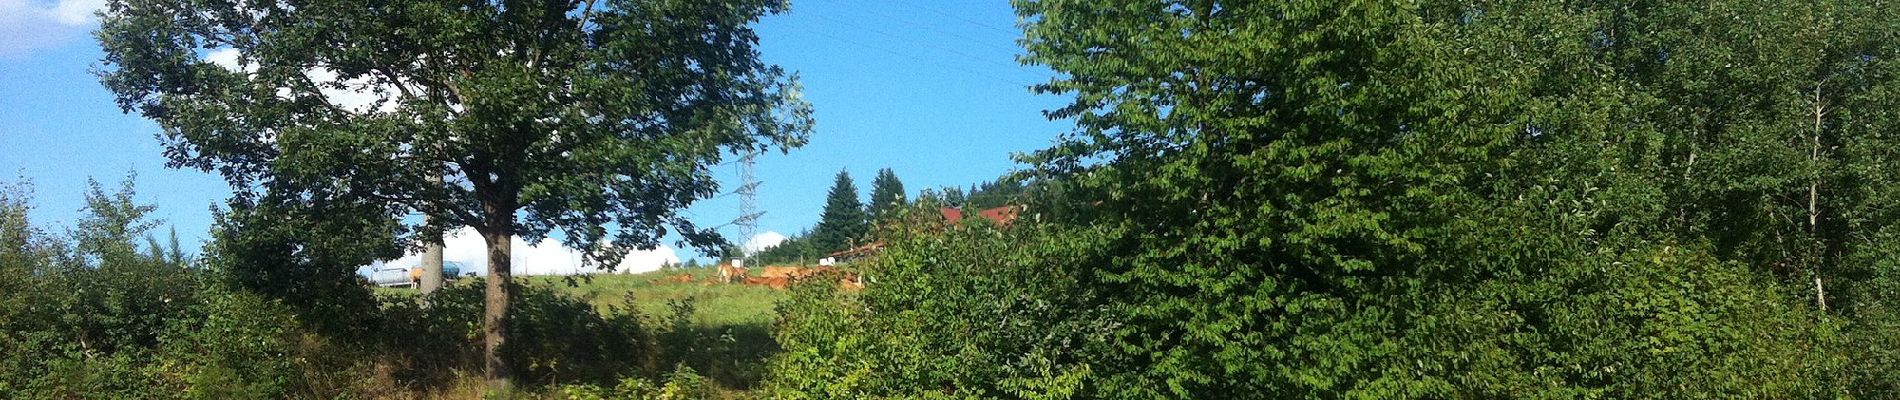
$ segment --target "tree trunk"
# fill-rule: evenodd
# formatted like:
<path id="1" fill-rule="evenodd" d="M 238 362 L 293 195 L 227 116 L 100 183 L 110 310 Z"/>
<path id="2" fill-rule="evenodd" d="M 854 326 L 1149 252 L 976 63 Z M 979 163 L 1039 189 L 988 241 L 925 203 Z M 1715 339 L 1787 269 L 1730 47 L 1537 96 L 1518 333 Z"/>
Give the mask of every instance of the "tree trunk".
<path id="1" fill-rule="evenodd" d="M 422 256 L 420 280 L 417 285 L 418 291 L 422 294 L 429 294 L 440 288 L 444 283 L 443 268 L 443 237 L 439 235 L 429 239 L 428 243 Z M 435 184 L 440 184 L 442 179 L 438 174 L 430 177 L 430 183 Z M 434 222 L 425 217 L 425 223 Z"/>
<path id="2" fill-rule="evenodd" d="M 443 267 L 443 244 L 428 244 L 422 256 L 421 267 L 422 271 L 418 288 L 420 293 L 428 294 L 440 288 L 444 282 Z"/>
<path id="3" fill-rule="evenodd" d="M 486 283 L 484 317 L 484 343 L 483 356 L 488 386 L 493 390 L 506 391 L 510 383 L 511 373 L 500 352 L 505 343 L 509 319 L 507 312 L 512 295 L 511 256 L 511 243 L 512 229 L 505 227 L 491 227 L 483 233 L 488 249 L 488 276 Z"/>
<path id="4" fill-rule="evenodd" d="M 1817 85 L 1814 92 L 1814 102 L 1813 107 L 1814 127 L 1811 138 L 1810 159 L 1814 176 L 1808 188 L 1808 219 L 1812 244 L 1818 248 L 1823 248 L 1818 230 L 1818 223 L 1820 212 L 1818 208 L 1819 188 L 1822 175 L 1819 165 L 1822 146 L 1823 123 L 1826 112 L 1823 102 L 1821 87 Z M 1827 311 L 1826 295 L 1823 283 L 1822 270 L 1825 258 L 1820 250 L 1816 250 L 1811 261 L 1816 304 L 1820 311 Z"/>

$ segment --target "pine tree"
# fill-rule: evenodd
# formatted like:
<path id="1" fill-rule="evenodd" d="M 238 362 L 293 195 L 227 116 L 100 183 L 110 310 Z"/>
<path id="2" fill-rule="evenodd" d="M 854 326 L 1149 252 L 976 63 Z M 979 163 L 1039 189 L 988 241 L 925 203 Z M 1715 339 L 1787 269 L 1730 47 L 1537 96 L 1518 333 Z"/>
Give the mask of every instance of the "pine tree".
<path id="1" fill-rule="evenodd" d="M 870 220 L 878 221 L 888 217 L 891 212 L 903 206 L 906 202 L 906 193 L 903 184 L 891 169 L 885 168 L 880 170 L 873 183 L 871 194 L 871 202 L 868 206 Z"/>
<path id="2" fill-rule="evenodd" d="M 826 206 L 819 222 L 812 235 L 813 243 L 819 253 L 829 253 L 847 249 L 867 232 L 869 225 L 865 209 L 858 196 L 858 192 L 848 172 L 841 170 L 836 177 L 834 185 L 828 193 Z"/>

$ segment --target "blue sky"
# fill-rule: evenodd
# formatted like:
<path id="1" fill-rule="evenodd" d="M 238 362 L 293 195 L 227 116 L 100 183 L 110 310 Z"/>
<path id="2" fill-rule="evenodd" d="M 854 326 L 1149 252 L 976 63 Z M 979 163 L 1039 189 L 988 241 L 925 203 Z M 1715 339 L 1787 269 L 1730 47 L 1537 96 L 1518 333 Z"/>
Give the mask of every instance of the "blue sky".
<path id="1" fill-rule="evenodd" d="M 1009 155 L 1044 147 L 1073 126 L 1069 121 L 1047 121 L 1040 112 L 1060 106 L 1065 99 L 1031 93 L 1026 86 L 1047 80 L 1054 74 L 1043 68 L 1018 65 L 1016 17 L 1006 1 L 842 0 L 795 0 L 791 13 L 768 17 L 758 25 L 764 59 L 798 73 L 818 120 L 809 144 L 788 154 L 768 154 L 759 158 L 761 230 L 794 234 L 815 223 L 834 173 L 847 169 L 865 191 L 878 168 L 893 168 L 912 193 L 926 187 L 961 186 L 992 178 L 1016 168 Z M 158 216 L 177 228 L 182 240 L 196 244 L 207 238 L 211 207 L 230 194 L 222 180 L 213 174 L 167 169 L 151 122 L 121 112 L 90 72 L 102 55 L 85 33 L 92 24 L 81 11 L 96 8 L 100 0 L 0 0 L 0 181 L 31 180 L 35 186 L 36 224 L 58 231 L 78 219 L 87 177 L 114 186 L 129 170 L 137 173 L 140 198 L 159 206 Z M 738 215 L 736 198 L 726 196 L 705 201 L 686 211 L 691 218 L 703 225 L 723 225 Z M 720 166 L 718 172 L 729 188 L 735 185 L 737 166 Z M 679 249 L 678 258 L 697 257 L 691 249 Z M 721 231 L 738 241 L 736 228 L 727 226 Z"/>

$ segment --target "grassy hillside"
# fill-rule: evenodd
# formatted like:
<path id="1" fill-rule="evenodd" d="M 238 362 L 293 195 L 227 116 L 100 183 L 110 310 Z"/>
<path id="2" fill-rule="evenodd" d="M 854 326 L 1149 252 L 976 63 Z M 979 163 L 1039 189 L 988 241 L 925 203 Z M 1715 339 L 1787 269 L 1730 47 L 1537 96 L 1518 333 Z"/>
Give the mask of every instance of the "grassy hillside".
<path id="1" fill-rule="evenodd" d="M 660 271 L 638 274 L 603 274 L 580 276 L 541 276 L 519 277 L 520 284 L 544 287 L 592 304 L 606 314 L 638 313 L 657 341 L 653 346 L 660 354 L 661 370 L 671 370 L 672 365 L 684 364 L 712 379 L 731 394 L 754 387 L 764 372 L 764 361 L 779 348 L 769 334 L 777 302 L 789 296 L 788 292 L 764 287 L 715 283 L 717 270 L 708 268 L 685 271 Z M 414 294 L 415 290 L 379 288 L 379 293 Z M 679 274 L 692 275 L 690 282 L 674 281 Z M 469 284 L 469 279 L 456 284 Z"/>
<path id="2" fill-rule="evenodd" d="M 547 285 L 565 294 L 588 301 L 605 311 L 614 308 L 626 309 L 632 303 L 632 309 L 646 316 L 671 316 L 673 304 L 689 300 L 697 310 L 692 316 L 694 323 L 709 326 L 752 325 L 769 325 L 773 315 L 773 304 L 787 296 L 786 292 L 762 287 L 715 283 L 718 271 L 708 268 L 686 271 L 662 271 L 625 275 L 606 274 L 565 277 L 542 276 L 521 278 L 523 284 Z M 692 275 L 692 281 L 683 283 L 675 282 L 668 279 L 681 274 Z"/>

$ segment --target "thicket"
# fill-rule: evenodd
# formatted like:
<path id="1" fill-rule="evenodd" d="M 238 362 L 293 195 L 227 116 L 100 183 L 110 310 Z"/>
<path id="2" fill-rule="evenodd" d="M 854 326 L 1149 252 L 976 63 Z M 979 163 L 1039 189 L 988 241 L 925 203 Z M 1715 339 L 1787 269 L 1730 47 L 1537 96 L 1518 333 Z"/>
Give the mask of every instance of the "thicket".
<path id="1" fill-rule="evenodd" d="M 1050 116 L 1076 120 L 1080 129 L 1051 148 L 1026 156 L 1029 214 L 1010 227 L 950 226 L 926 219 L 884 234 L 890 248 L 866 270 L 873 283 L 856 297 L 806 288 L 785 308 L 771 390 L 787 398 L 876 397 L 1124 398 L 1886 398 L 1894 396 L 1894 328 L 1896 180 L 1886 171 L 1900 159 L 1895 140 L 1900 21 L 1892 4 L 1865 1 L 1644 3 L 1554 2 L 1156 2 L 1016 1 L 1025 23 L 1027 59 L 1063 74 L 1039 90 L 1076 99 Z"/>
<path id="2" fill-rule="evenodd" d="M 337 258 L 374 254 L 350 242 L 316 229 L 341 220 L 317 221 L 309 214 L 281 213 L 259 214 L 243 209 L 222 213 L 214 240 L 202 258 L 187 257 L 174 239 L 166 246 L 149 234 L 163 222 L 148 218 L 155 208 L 137 203 L 130 180 L 111 193 L 94 183 L 87 197 L 86 217 L 64 235 L 52 234 L 28 221 L 32 191 L 25 183 L 0 187 L 0 398 L 378 398 L 451 391 L 480 373 L 482 285 L 456 284 L 425 296 L 386 295 L 378 299 L 355 274 L 355 264 Z M 510 333 L 521 339 L 503 350 L 528 391 L 567 385 L 655 385 L 650 381 L 666 378 L 666 389 L 702 380 L 689 369 L 662 375 L 660 337 L 692 334 L 673 328 L 649 330 L 640 314 L 630 309 L 603 310 L 540 285 L 518 286 Z"/>

